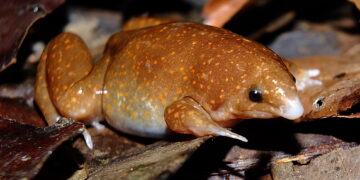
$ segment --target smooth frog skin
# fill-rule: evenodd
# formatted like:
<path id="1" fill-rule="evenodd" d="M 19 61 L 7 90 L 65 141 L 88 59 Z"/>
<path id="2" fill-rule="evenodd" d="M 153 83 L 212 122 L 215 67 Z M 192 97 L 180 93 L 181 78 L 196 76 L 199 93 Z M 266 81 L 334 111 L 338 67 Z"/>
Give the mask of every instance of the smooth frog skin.
<path id="1" fill-rule="evenodd" d="M 246 141 L 245 138 L 226 129 L 239 119 L 283 117 L 289 119 L 299 118 L 303 112 L 303 107 L 298 97 L 293 76 L 289 72 L 280 57 L 262 45 L 223 29 L 195 23 L 178 22 L 159 25 L 130 31 L 120 32 L 112 36 L 108 42 L 103 57 L 93 65 L 88 50 L 80 38 L 74 34 L 64 33 L 52 40 L 43 52 L 38 70 L 35 94 L 35 99 L 49 124 L 56 122 L 61 116 L 89 122 L 98 121 L 105 118 L 108 123 L 117 129 L 130 134 L 148 137 L 162 137 L 167 134 L 169 129 L 179 133 L 201 136 L 209 135 L 226 136 Z"/>

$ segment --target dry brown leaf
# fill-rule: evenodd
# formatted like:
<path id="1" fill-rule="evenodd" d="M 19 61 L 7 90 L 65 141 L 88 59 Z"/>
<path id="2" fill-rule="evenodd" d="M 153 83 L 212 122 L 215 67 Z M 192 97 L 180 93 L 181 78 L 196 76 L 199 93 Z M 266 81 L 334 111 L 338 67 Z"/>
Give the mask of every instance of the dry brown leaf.
<path id="1" fill-rule="evenodd" d="M 75 142 L 73 146 L 78 149 L 84 156 L 87 164 L 86 171 L 89 173 L 91 173 L 98 168 L 117 158 L 123 157 L 130 151 L 135 151 L 136 149 L 143 148 L 145 145 L 130 140 L 127 138 L 122 136 L 108 127 L 103 127 L 105 128 L 101 130 L 97 130 L 96 128 L 88 128 L 89 134 L 91 135 L 94 146 L 93 149 L 89 149 L 86 145 L 83 139 L 79 139 Z"/>
<path id="2" fill-rule="evenodd" d="M 63 121 L 55 126 L 43 128 L 20 124 L 13 121 L 0 118 L 0 179 L 29 179 L 34 177 L 40 170 L 46 160 L 59 145 L 70 138 L 83 132 L 85 128 L 82 123 L 67 121 Z"/>
<path id="3" fill-rule="evenodd" d="M 251 2 L 251 0 L 209 0 L 207 4 L 204 6 L 202 14 L 205 20 L 204 19 L 204 24 L 210 25 L 212 26 L 221 27 L 227 22 L 239 11 Z"/>
<path id="4" fill-rule="evenodd" d="M 43 127 L 46 125 L 45 121 L 42 119 L 36 111 L 27 105 L 24 99 L 18 99 L 20 98 L 15 99 L 5 98 L 0 97 L 0 117 L 4 119 L 10 119 L 17 122 L 18 123 L 30 125 L 34 126 Z"/>
<path id="5" fill-rule="evenodd" d="M 51 12 L 64 2 L 66 0 L 2 0 L 2 6 L 0 6 L 0 21 L 2 25 L 0 28 L 0 37 L 1 41 L 0 48 L 0 72 L 6 68 L 10 65 L 16 62 L 16 55 L 19 48 L 28 30 L 33 23 L 37 20 L 43 17 L 47 14 Z"/>
<path id="6" fill-rule="evenodd" d="M 359 102 L 360 98 L 360 61 L 330 56 L 318 56 L 314 57 L 310 57 L 291 61 L 296 65 L 291 67 L 291 70 L 294 75 L 300 77 L 302 76 L 303 70 L 316 69 L 320 71 L 319 75 L 310 79 L 322 81 L 322 85 L 315 85 L 306 87 L 304 90 L 300 91 L 300 96 L 305 108 L 305 117 L 301 120 L 305 120 L 321 118 L 338 116 L 340 112 L 346 111 L 348 109 Z"/>
<path id="7" fill-rule="evenodd" d="M 89 179 L 150 179 L 165 179 L 172 175 L 179 169 L 186 159 L 190 157 L 193 152 L 208 138 L 207 137 L 203 138 L 197 138 L 193 140 L 177 142 L 159 142 L 152 145 L 147 146 L 139 151 L 135 153 L 131 153 L 129 157 L 117 159 L 104 165 L 100 167 L 90 174 Z"/>
<path id="8" fill-rule="evenodd" d="M 355 4 L 358 9 L 360 9 L 360 0 L 347 0 Z"/>
<path id="9" fill-rule="evenodd" d="M 242 148 L 244 147 L 235 146 L 229 151 L 224 160 L 224 161 L 228 163 L 228 166 L 237 170 L 247 170 L 256 166 L 261 160 L 264 155 L 268 156 L 274 161 L 283 161 L 300 159 L 302 157 L 311 158 L 318 155 L 323 154 L 339 147 L 348 147 L 354 144 L 344 142 L 338 139 L 331 136 L 314 134 L 303 134 L 299 133 L 295 135 L 295 139 L 298 143 L 299 147 L 301 151 L 298 155 L 294 156 L 280 151 L 264 151 Z"/>
<path id="10" fill-rule="evenodd" d="M 360 178 L 360 147 L 358 146 L 353 148 L 347 147 L 339 147 L 335 150 L 328 153 L 320 156 L 309 161 L 302 162 L 298 159 L 287 161 L 279 161 L 273 164 L 271 169 L 274 180 L 289 179 L 301 179 L 305 180 L 320 179 L 337 179 L 346 179 L 351 180 Z"/>
<path id="11" fill-rule="evenodd" d="M 338 148 L 348 148 L 353 147 L 357 144 L 351 143 L 347 143 L 341 140 L 331 136 L 326 135 L 312 134 L 306 134 L 298 133 L 294 135 L 295 140 L 298 144 L 299 152 L 295 155 L 281 151 L 273 151 L 259 150 L 251 148 L 247 148 L 235 145 L 228 152 L 224 160 L 227 166 L 232 169 L 222 170 L 221 172 L 213 173 L 213 177 L 226 177 L 233 174 L 234 175 L 242 173 L 240 172 L 245 172 L 255 168 L 259 168 L 259 164 L 263 170 L 269 169 L 272 163 L 288 162 L 292 162 L 305 163 L 318 156 L 332 151 Z"/>
<path id="12" fill-rule="evenodd" d="M 33 98 L 34 92 L 34 78 L 29 78 L 17 83 L 4 83 L 0 84 L 0 97 L 4 97 L 13 99 L 14 98 L 24 99 L 29 106 L 33 106 L 33 102 L 34 96 Z M 5 76 L 9 76 L 11 75 L 2 74 Z"/>

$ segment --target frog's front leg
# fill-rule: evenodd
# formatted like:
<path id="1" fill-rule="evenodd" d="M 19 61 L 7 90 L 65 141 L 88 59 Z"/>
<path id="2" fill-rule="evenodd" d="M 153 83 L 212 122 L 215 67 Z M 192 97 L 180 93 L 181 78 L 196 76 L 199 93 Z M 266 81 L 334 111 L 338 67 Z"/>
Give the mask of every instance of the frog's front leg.
<path id="1" fill-rule="evenodd" d="M 35 99 L 49 124 L 53 124 L 58 120 L 60 116 L 70 118 L 77 120 L 88 121 L 98 120 L 102 117 L 101 106 L 101 95 L 103 92 L 103 79 L 106 68 L 109 61 L 105 60 L 99 60 L 94 66 L 89 52 L 85 44 L 77 35 L 69 33 L 63 33 L 52 40 L 45 49 L 41 57 L 36 80 Z"/>
<path id="2" fill-rule="evenodd" d="M 232 138 L 241 140 L 242 141 L 247 142 L 246 138 L 230 131 L 220 126 L 215 122 L 211 118 L 209 114 L 202 108 L 202 106 L 193 99 L 189 97 L 184 97 L 168 106 L 165 110 L 164 117 L 165 115 L 165 120 L 169 128 L 173 131 L 184 134 L 192 134 L 196 136 L 205 136 L 209 135 L 218 136 L 224 136 Z"/>

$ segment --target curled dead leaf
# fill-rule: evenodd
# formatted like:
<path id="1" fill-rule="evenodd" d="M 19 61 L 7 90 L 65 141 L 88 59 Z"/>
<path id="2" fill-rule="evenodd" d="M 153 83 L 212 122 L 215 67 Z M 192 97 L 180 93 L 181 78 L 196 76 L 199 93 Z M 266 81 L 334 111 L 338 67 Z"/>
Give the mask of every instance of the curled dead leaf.
<path id="1" fill-rule="evenodd" d="M 360 0 L 347 0 L 355 4 L 358 9 L 360 10 Z"/>
<path id="2" fill-rule="evenodd" d="M 251 2 L 250 0 L 211 0 L 207 2 L 207 3 L 204 7 L 202 13 L 203 18 L 204 16 L 204 24 L 210 25 L 212 26 L 221 27 L 227 22 L 239 11 Z"/>
<path id="3" fill-rule="evenodd" d="M 68 139 L 77 135 L 83 132 L 85 128 L 83 124 L 81 123 L 69 121 L 53 126 L 42 128 L 20 124 L 10 120 L 0 118 L 0 179 L 29 179 L 34 177 L 40 170 L 46 160 L 58 146 Z"/>
<path id="4" fill-rule="evenodd" d="M 158 179 L 165 179 L 174 174 L 181 166 L 190 155 L 209 137 L 205 137 L 201 138 L 197 138 L 192 140 L 179 142 L 159 142 L 145 147 L 135 153 L 130 153 L 131 155 L 125 158 L 120 158 L 100 167 L 90 174 L 89 179 Z"/>
<path id="5" fill-rule="evenodd" d="M 337 148 L 325 154 L 319 156 L 311 160 L 306 161 L 302 163 L 300 158 L 303 156 L 298 156 L 291 160 L 290 158 L 278 160 L 277 162 L 273 163 L 271 168 L 272 176 L 274 180 L 285 179 L 346 179 L 359 179 L 360 160 L 359 161 L 360 150 L 359 146 L 355 147 L 347 146 L 338 146 Z"/>
<path id="6" fill-rule="evenodd" d="M 331 56 L 316 56 L 291 61 L 295 65 L 290 68 L 295 77 L 297 77 L 297 81 L 308 81 L 315 80 L 321 82 L 314 85 L 310 84 L 300 91 L 300 96 L 305 108 L 305 116 L 302 121 L 320 118 L 339 116 L 341 112 L 348 110 L 359 102 L 360 98 L 360 61 Z M 320 73 L 310 79 L 302 79 L 304 70 L 316 70 Z M 296 71 L 300 69 L 302 71 Z"/>
<path id="7" fill-rule="evenodd" d="M 0 96 L 0 117 L 6 119 L 10 119 L 17 122 L 18 123 L 30 125 L 34 126 L 43 127 L 46 125 L 44 121 L 35 110 L 28 106 L 25 101 L 24 99 L 16 98 L 18 99 L 5 98 L 1 98 Z"/>
<path id="8" fill-rule="evenodd" d="M 37 20 L 43 17 L 47 14 L 51 12 L 66 0 L 33 0 L 29 1 L 25 0 L 4 0 L 0 3 L 4 4 L 0 8 L 0 22 L 3 24 L 0 28 L 0 38 L 2 43 L 0 45 L 0 71 L 4 70 L 10 65 L 16 62 L 16 55 L 19 48 L 27 32 L 32 24 Z"/>

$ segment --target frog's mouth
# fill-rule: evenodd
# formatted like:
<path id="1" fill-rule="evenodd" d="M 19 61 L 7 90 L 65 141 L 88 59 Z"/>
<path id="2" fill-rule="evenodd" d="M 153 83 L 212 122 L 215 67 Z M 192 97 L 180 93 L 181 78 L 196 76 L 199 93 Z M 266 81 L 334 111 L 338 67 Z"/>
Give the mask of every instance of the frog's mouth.
<path id="1" fill-rule="evenodd" d="M 272 113 L 260 111 L 246 111 L 242 113 L 241 118 L 256 118 L 265 119 L 277 117 L 277 116 Z"/>
<path id="2" fill-rule="evenodd" d="M 246 111 L 242 113 L 241 112 L 241 117 L 244 118 L 248 117 L 253 118 L 259 118 L 263 119 L 279 117 L 279 116 L 287 119 L 292 120 L 299 118 L 303 115 L 304 109 L 302 104 L 298 97 L 297 97 L 293 99 L 286 99 L 283 104 L 279 107 L 273 107 L 271 111 L 273 112 L 257 111 Z"/>

